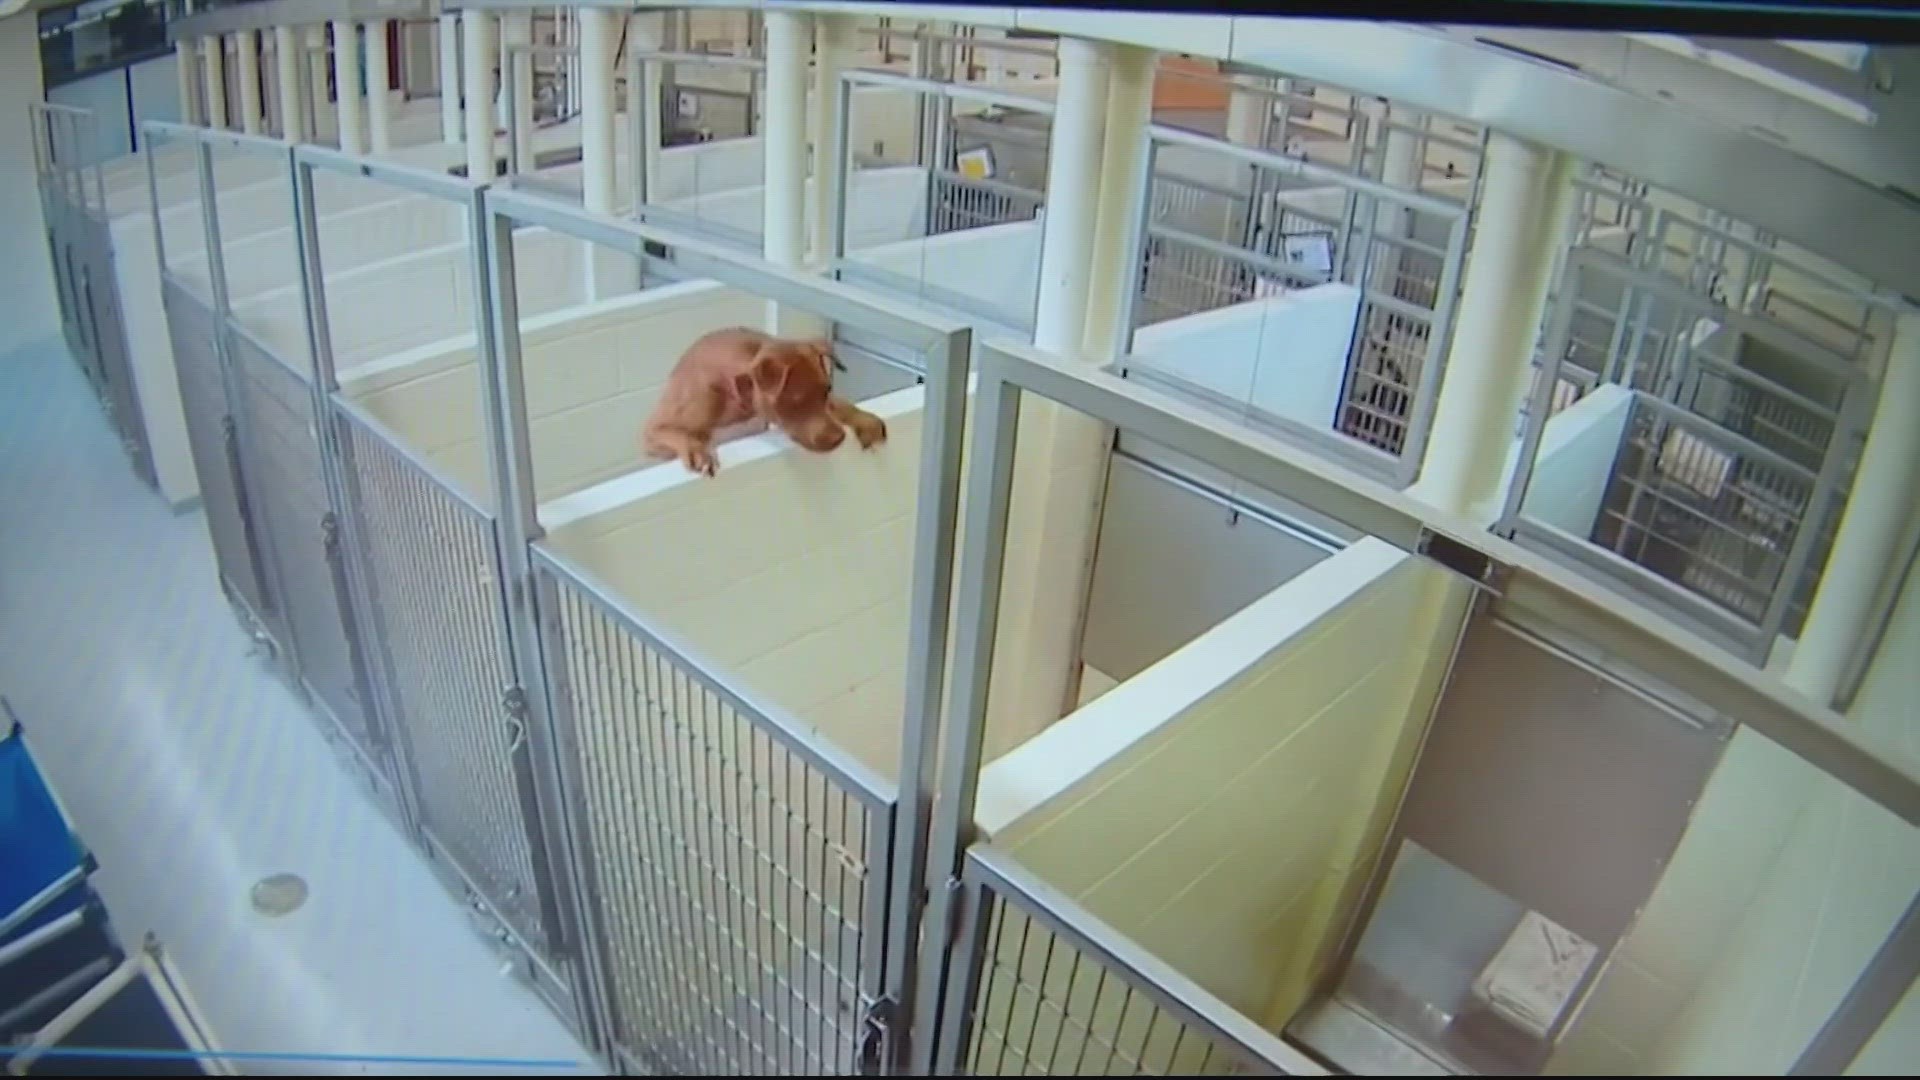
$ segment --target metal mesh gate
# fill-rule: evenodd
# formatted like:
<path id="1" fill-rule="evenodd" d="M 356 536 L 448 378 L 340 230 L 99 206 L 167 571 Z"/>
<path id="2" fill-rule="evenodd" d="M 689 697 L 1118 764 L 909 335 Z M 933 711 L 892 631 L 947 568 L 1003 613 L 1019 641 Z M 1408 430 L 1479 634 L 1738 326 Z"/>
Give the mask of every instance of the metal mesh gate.
<path id="1" fill-rule="evenodd" d="M 238 430 L 230 410 L 218 347 L 214 314 L 199 300 L 172 281 L 162 279 L 162 293 L 189 442 L 220 576 L 227 589 L 256 615 L 271 609 L 257 557 L 239 472 Z"/>
<path id="2" fill-rule="evenodd" d="M 811 749 L 785 724 L 722 688 L 723 683 L 628 614 L 584 574 L 536 542 L 533 548 L 548 654 L 547 667 L 588 875 L 588 914 L 601 944 L 616 1045 L 630 1067 L 670 1075 L 838 1075 L 867 1071 L 878 1048 L 863 1011 L 878 993 L 893 800 L 875 782 Z"/>
<path id="3" fill-rule="evenodd" d="M 268 540 L 267 555 L 273 560 L 288 632 L 299 675 L 370 764 L 375 761 L 371 723 L 344 592 L 336 541 L 337 528 L 327 492 L 308 383 L 244 333 L 230 328 L 227 344 L 245 420 L 248 503 L 258 511 L 259 531 Z"/>
<path id="4" fill-rule="evenodd" d="M 352 506 L 357 513 L 358 561 L 367 596 L 366 629 L 374 667 L 387 687 L 390 721 L 423 832 L 487 907 L 538 956 L 548 955 L 550 946 L 541 888 L 552 881 L 544 852 L 536 839 L 524 726 L 514 705 L 517 688 L 503 609 L 502 580 L 494 520 L 410 455 L 353 406 L 336 400 L 336 423 Z"/>
<path id="5" fill-rule="evenodd" d="M 957 942 L 935 1072 L 941 1075 L 1282 1075 L 1297 1071 L 1320 1072 L 1279 1039 L 1144 952 L 1126 938 L 986 845 L 967 852 L 962 878 L 965 925 Z"/>

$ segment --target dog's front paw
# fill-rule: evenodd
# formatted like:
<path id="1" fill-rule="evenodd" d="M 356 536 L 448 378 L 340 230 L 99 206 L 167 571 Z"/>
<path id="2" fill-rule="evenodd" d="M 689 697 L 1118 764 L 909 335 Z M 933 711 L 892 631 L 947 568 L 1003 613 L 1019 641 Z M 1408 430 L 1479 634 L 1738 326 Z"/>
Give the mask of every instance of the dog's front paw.
<path id="1" fill-rule="evenodd" d="M 861 414 L 853 419 L 851 426 L 862 449 L 869 449 L 885 441 L 887 437 L 887 429 L 883 420 L 870 414 Z"/>
<path id="2" fill-rule="evenodd" d="M 718 459 L 711 447 L 701 446 L 686 449 L 681 457 L 683 465 L 691 472 L 711 478 L 717 473 Z"/>

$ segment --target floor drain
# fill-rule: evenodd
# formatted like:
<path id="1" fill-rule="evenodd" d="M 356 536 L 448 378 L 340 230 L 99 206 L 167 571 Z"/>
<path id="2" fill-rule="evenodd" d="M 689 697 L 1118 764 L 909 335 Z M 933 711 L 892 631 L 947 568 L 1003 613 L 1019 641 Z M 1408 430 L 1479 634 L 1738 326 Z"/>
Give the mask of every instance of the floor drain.
<path id="1" fill-rule="evenodd" d="M 262 878 L 251 888 L 251 900 L 254 910 L 260 914 L 271 917 L 283 916 L 291 913 L 303 905 L 308 895 L 308 886 L 303 878 L 294 873 L 279 873 Z"/>

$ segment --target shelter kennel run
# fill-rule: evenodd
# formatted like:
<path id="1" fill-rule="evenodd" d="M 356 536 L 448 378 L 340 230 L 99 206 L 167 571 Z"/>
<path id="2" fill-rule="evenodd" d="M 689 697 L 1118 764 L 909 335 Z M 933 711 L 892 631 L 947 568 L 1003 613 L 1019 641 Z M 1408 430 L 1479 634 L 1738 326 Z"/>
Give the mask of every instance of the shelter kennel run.
<path id="1" fill-rule="evenodd" d="M 669 1071 L 888 1072 L 935 1050 L 975 1072 L 1021 1071 L 1046 1053 L 1050 1071 L 1234 1069 L 1320 1071 L 1273 1035 L 1333 970 L 1385 856 L 1396 793 L 1447 669 L 1473 586 L 1419 557 L 1404 503 L 1123 383 L 1097 417 L 1384 536 L 1305 556 L 1110 673 L 1116 684 L 1065 718 L 1026 709 L 1019 686 L 988 692 L 985 645 L 1019 643 L 1024 625 L 999 607 L 999 563 L 1012 545 L 1057 543 L 1016 477 L 1055 467 L 1043 454 L 1013 455 L 1003 372 L 991 370 L 971 435 L 960 426 L 969 398 L 968 331 L 829 280 L 780 270 L 697 239 L 443 176 L 259 140 L 246 144 L 292 169 L 303 335 L 262 330 L 229 297 L 211 178 L 217 133 L 197 136 L 212 303 L 187 288 L 161 245 L 163 283 L 222 577 L 327 711 L 358 762 L 542 992 L 620 1066 Z M 725 445 L 718 478 L 693 482 L 676 462 L 633 467 L 632 429 L 680 344 L 769 304 L 863 342 L 848 352 L 859 397 L 893 429 L 877 451 L 805 455 L 771 434 Z M 316 197 L 328 175 L 435 198 L 463 220 L 467 266 L 453 300 L 398 339 L 354 341 L 356 290 L 329 279 Z M 1221 786 L 1196 834 L 1173 832 L 1115 867 L 1157 906 L 1129 909 L 1089 874 L 1127 831 L 1101 830 L 1116 805 L 1151 815 L 1178 811 L 1163 769 L 1139 767 L 1156 746 L 1252 767 Z M 555 295 L 549 251 L 584 246 L 638 290 Z M 1798 718 L 1793 707 L 1723 677 L 1731 715 Z M 605 341 L 642 329 L 659 354 L 596 367 Z M 954 698 L 937 801 L 934 732 L 951 652 Z M 1459 529 L 1453 543 L 1525 559 L 1488 537 Z M 946 979 L 951 904 L 966 928 Z M 746 602 L 760 615 L 750 635 L 723 620 Z M 924 920 L 920 866 L 930 846 L 935 884 Z M 1256 721 L 1277 706 L 1300 720 L 1285 731 Z M 1169 931 L 1208 919 L 1220 932 L 1186 939 Z M 1580 589 L 1527 562 L 1527 572 L 1576 597 Z M 1170 862 L 1183 851 L 1209 859 L 1210 873 Z M 1104 525 L 1094 574 L 1118 550 Z M 1300 828 L 1249 828 L 1281 815 Z M 581 413 L 613 388 L 605 413 Z M 409 393 L 438 401 L 409 412 Z"/>

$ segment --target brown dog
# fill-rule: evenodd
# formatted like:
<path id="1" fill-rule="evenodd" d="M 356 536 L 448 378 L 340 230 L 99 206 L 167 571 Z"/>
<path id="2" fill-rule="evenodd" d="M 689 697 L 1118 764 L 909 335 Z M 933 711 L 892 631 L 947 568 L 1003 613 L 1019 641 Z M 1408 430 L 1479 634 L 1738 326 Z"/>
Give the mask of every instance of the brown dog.
<path id="1" fill-rule="evenodd" d="M 741 326 L 710 332 L 693 343 L 677 363 L 644 430 L 642 441 L 647 454 L 660 459 L 677 458 L 691 471 L 713 477 L 719 464 L 711 446 L 717 430 L 757 420 L 781 429 L 799 445 L 822 454 L 838 447 L 850 427 L 864 450 L 886 439 L 885 422 L 832 392 L 833 346 L 827 339 L 787 340 Z"/>

